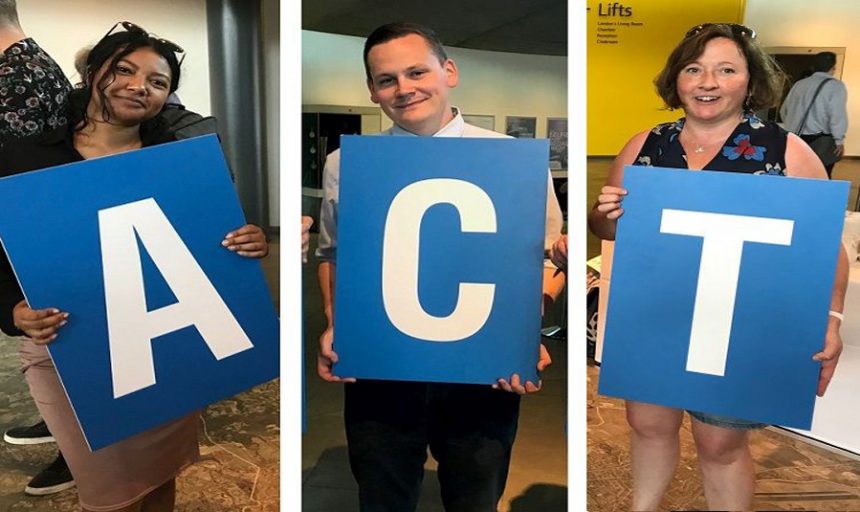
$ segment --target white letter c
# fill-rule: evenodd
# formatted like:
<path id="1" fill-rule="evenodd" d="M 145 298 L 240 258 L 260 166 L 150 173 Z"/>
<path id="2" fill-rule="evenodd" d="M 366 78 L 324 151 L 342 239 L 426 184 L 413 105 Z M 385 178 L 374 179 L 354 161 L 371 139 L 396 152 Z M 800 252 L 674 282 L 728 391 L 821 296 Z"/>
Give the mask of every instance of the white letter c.
<path id="1" fill-rule="evenodd" d="M 446 203 L 455 206 L 460 216 L 461 232 L 495 233 L 497 229 L 495 209 L 491 199 L 482 189 L 471 183 L 456 179 L 438 178 L 415 182 L 402 189 L 394 198 L 388 212 L 384 229 L 382 273 L 382 287 L 384 308 L 392 324 L 405 334 L 423 340 L 439 342 L 459 341 L 473 335 L 484 326 L 493 307 L 495 284 L 461 282 L 456 306 L 450 315 L 443 317 L 432 316 L 422 308 L 418 294 L 419 251 L 421 222 L 427 210 L 434 205 Z"/>

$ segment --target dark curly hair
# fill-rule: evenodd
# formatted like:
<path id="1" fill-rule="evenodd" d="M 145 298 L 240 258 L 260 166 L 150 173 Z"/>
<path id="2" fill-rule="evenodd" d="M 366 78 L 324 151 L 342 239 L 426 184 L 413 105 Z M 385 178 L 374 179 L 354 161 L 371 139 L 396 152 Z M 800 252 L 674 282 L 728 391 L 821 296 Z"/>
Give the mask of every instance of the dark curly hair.
<path id="1" fill-rule="evenodd" d="M 170 94 L 178 88 L 180 76 L 180 67 L 179 62 L 173 50 L 157 39 L 146 34 L 138 32 L 123 31 L 108 35 L 100 40 L 87 55 L 85 75 L 80 86 L 69 94 L 71 125 L 80 130 L 89 122 L 87 108 L 94 89 L 102 101 L 102 118 L 106 121 L 110 119 L 105 90 L 116 80 L 116 66 L 120 60 L 137 50 L 143 48 L 150 48 L 164 58 L 171 71 Z M 141 123 L 140 128 L 141 139 L 145 141 L 156 141 L 166 132 L 167 124 L 160 114 Z M 108 62 L 107 70 L 96 83 L 96 74 Z"/>
<path id="2" fill-rule="evenodd" d="M 749 73 L 749 81 L 745 109 L 754 110 L 773 107 L 778 103 L 787 78 L 777 62 L 760 47 L 750 35 L 738 31 L 728 24 L 705 24 L 700 29 L 684 38 L 671 53 L 663 69 L 654 82 L 657 92 L 669 109 L 676 109 L 682 106 L 677 90 L 677 78 L 683 68 L 697 59 L 703 54 L 706 44 L 711 40 L 722 37 L 733 40 L 746 60 Z"/>

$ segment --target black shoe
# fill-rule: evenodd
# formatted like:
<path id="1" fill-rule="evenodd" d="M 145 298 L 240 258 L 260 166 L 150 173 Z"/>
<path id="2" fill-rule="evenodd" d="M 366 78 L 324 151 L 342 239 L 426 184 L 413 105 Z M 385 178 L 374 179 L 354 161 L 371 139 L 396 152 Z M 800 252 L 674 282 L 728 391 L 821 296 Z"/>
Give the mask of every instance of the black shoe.
<path id="1" fill-rule="evenodd" d="M 34 425 L 26 427 L 15 427 L 5 432 L 4 437 L 4 441 L 11 444 L 22 445 L 30 445 L 54 442 L 54 439 L 43 420 Z"/>
<path id="2" fill-rule="evenodd" d="M 42 496 L 57 493 L 75 486 L 74 480 L 61 452 L 55 461 L 45 468 L 32 479 L 25 488 L 24 492 L 29 495 L 34 496 Z"/>

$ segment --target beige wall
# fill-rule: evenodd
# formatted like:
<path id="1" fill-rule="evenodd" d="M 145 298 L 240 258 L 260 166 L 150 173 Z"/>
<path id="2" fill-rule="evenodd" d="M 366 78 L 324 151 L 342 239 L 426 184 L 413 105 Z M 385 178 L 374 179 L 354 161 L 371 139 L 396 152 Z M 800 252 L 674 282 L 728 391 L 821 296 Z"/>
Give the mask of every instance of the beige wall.
<path id="1" fill-rule="evenodd" d="M 846 154 L 860 157 L 860 29 L 860 2 L 853 0 L 818 0 L 811 2 L 804 0 L 746 0 L 745 23 L 757 31 L 759 43 L 768 47 L 846 47 L 842 79 L 848 88 L 848 107 L 849 129 L 846 138 Z"/>
<path id="2" fill-rule="evenodd" d="M 186 50 L 187 56 L 183 64 L 180 86 L 177 92 L 188 108 L 204 115 L 210 115 L 209 66 L 205 0 L 18 0 L 18 10 L 22 27 L 27 35 L 34 38 L 58 63 L 73 83 L 80 80 L 74 69 L 74 55 L 81 47 L 94 44 L 118 21 L 130 21 L 162 37 L 175 42 Z"/>
<path id="3" fill-rule="evenodd" d="M 546 137 L 546 117 L 567 117 L 566 58 L 481 51 L 447 47 L 448 55 L 457 62 L 460 72 L 460 85 L 452 92 L 452 102 L 466 114 L 494 115 L 496 119 L 495 131 L 504 131 L 505 116 L 520 116 L 537 117 L 537 137 Z M 373 106 L 366 88 L 362 56 L 364 38 L 303 31 L 302 38 L 302 103 L 353 106 Z M 383 130 L 392 124 L 383 116 Z"/>

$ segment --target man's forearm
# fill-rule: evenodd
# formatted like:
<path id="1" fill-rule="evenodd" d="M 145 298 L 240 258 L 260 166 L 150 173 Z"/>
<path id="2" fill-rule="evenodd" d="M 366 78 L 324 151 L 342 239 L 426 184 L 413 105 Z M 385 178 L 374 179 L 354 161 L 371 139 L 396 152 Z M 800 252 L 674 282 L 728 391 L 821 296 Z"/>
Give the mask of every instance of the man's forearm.
<path id="1" fill-rule="evenodd" d="M 319 263 L 318 272 L 318 276 L 321 293 L 323 308 L 329 327 L 333 326 L 334 304 L 335 274 L 336 267 L 334 262 L 327 261 Z"/>
<path id="2" fill-rule="evenodd" d="M 840 245 L 832 294 L 831 299 L 830 310 L 838 313 L 842 313 L 844 309 L 844 303 L 848 280 L 849 268 L 848 259 L 844 248 Z"/>

